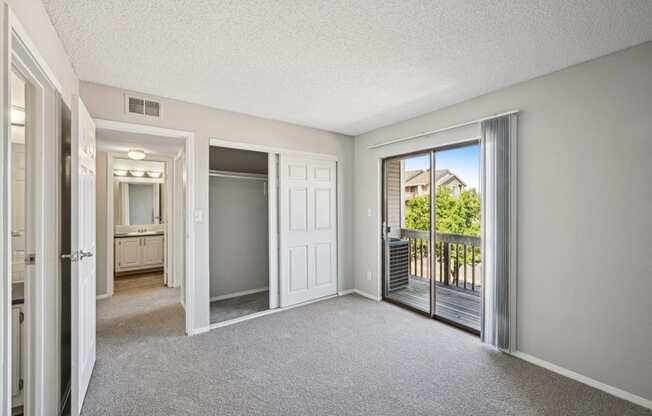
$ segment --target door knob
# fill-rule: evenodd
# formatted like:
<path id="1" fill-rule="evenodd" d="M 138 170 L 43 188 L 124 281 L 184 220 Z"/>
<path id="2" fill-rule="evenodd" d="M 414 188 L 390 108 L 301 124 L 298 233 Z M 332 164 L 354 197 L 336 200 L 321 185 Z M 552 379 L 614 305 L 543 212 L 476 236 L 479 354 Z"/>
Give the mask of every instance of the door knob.
<path id="1" fill-rule="evenodd" d="M 74 252 L 75 253 L 65 253 L 60 255 L 60 258 L 63 260 L 69 260 L 73 263 L 78 261 L 79 260 L 79 256 L 78 253 Z"/>
<path id="2" fill-rule="evenodd" d="M 87 257 L 92 257 L 93 255 L 94 254 L 90 251 L 88 251 L 80 250 L 80 252 L 79 256 L 80 260 L 81 260 Z"/>

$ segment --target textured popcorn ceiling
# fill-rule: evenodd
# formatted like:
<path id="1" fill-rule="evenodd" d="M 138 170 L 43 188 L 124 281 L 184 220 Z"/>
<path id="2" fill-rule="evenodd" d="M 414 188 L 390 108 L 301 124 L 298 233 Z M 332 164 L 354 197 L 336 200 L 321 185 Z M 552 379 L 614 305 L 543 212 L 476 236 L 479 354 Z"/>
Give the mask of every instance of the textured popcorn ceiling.
<path id="1" fill-rule="evenodd" d="M 81 79 L 220 108 L 350 134 L 357 134 L 439 108 L 652 39 L 652 0 L 452 0 L 430 1 L 402 0 L 297 0 L 261 1 L 171 0 L 43 0 L 46 7 Z"/>

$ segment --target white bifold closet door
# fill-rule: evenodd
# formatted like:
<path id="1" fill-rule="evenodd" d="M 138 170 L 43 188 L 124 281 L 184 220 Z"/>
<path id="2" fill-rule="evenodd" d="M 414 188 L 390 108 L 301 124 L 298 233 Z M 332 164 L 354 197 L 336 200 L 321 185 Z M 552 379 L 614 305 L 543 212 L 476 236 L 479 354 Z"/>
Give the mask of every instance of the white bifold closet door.
<path id="1" fill-rule="evenodd" d="M 337 178 L 336 162 L 293 156 L 281 155 L 279 172 L 280 188 L 279 202 L 280 236 L 280 303 L 282 307 L 304 302 L 337 293 L 337 194 L 336 190 Z"/>

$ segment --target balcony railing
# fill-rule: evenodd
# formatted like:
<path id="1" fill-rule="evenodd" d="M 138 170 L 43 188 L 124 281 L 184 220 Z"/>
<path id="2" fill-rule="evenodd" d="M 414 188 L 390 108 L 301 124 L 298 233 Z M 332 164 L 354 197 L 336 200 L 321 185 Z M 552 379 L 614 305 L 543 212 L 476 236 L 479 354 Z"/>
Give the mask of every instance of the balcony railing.
<path id="1" fill-rule="evenodd" d="M 436 233 L 435 248 L 435 254 L 436 258 L 434 274 L 434 280 L 441 285 L 457 287 L 475 292 L 481 288 L 480 257 L 480 237 L 446 233 Z M 401 240 L 408 240 L 409 248 L 408 252 L 409 266 L 409 276 L 425 279 L 429 279 L 431 275 L 430 270 L 431 266 L 430 257 L 430 232 L 421 230 L 401 229 Z"/>

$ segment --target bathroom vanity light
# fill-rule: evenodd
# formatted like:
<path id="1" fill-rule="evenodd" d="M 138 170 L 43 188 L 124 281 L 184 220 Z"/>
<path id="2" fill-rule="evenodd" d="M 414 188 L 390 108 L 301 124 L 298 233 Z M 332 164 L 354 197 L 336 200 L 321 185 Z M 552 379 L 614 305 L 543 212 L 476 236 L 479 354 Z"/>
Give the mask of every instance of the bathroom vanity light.
<path id="1" fill-rule="evenodd" d="M 138 177 L 142 177 L 146 174 L 145 173 L 144 171 L 135 170 L 131 170 L 128 172 L 132 175 L 131 176 Z"/>
<path id="2" fill-rule="evenodd" d="M 162 174 L 162 172 L 158 171 L 148 171 L 147 174 L 150 178 L 160 178 Z"/>
<path id="3" fill-rule="evenodd" d="M 115 169 L 114 171 L 114 175 L 117 176 L 127 176 L 127 170 L 119 169 Z"/>

